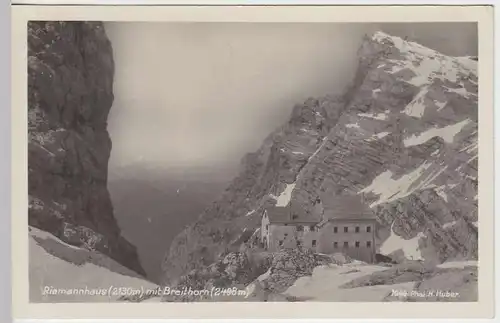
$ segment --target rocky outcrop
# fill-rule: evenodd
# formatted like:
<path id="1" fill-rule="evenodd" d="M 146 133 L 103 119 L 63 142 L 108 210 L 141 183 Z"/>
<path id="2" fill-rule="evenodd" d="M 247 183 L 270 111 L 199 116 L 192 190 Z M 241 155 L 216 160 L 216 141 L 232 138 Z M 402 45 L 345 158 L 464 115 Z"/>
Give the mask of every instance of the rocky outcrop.
<path id="1" fill-rule="evenodd" d="M 343 96 L 310 99 L 294 108 L 289 122 L 269 136 L 257 152 L 247 155 L 243 161 L 243 170 L 228 188 L 222 197 L 203 213 L 196 223 L 187 228 L 173 242 L 164 262 L 165 282 L 172 282 L 183 273 L 215 260 L 220 253 L 245 230 L 257 227 L 262 209 L 275 203 L 286 188 L 293 188 L 291 196 L 309 212 L 318 197 L 363 194 L 366 202 L 377 215 L 378 223 L 376 243 L 378 253 L 399 261 L 410 259 L 438 263 L 450 259 L 477 259 L 477 114 L 477 61 L 468 57 L 450 57 L 415 43 L 379 32 L 365 39 L 359 51 L 359 66 L 351 86 Z"/>
<path id="2" fill-rule="evenodd" d="M 250 253 L 244 252 L 229 252 L 221 255 L 217 261 L 210 265 L 199 269 L 194 269 L 185 275 L 181 276 L 177 283 L 171 287 L 181 291 L 186 290 L 211 291 L 215 288 L 221 291 L 228 288 L 238 288 L 243 289 L 257 277 L 265 272 L 270 265 L 271 255 L 267 253 Z M 197 295 L 186 293 L 182 295 L 164 295 L 163 301 L 195 301 L 203 299 L 213 300 L 219 296 L 224 295 Z M 246 295 L 235 295 L 241 300 Z"/>
<path id="3" fill-rule="evenodd" d="M 143 273 L 134 247 L 120 235 L 120 231 L 113 214 L 113 209 L 107 189 L 108 161 L 112 144 L 107 129 L 107 116 L 113 102 L 112 89 L 114 70 L 112 47 L 100 22 L 29 22 L 28 27 L 28 138 L 29 224 L 53 234 L 67 243 L 99 251 L 139 273 Z"/>
<path id="4" fill-rule="evenodd" d="M 271 259 L 271 263 L 267 271 L 259 277 L 247 287 L 248 297 L 256 298 L 261 301 L 275 301 L 280 300 L 278 295 L 287 290 L 298 278 L 311 275 L 315 267 L 324 265 L 345 263 L 349 260 L 340 254 L 333 257 L 317 254 L 307 250 L 285 250 L 274 253 Z M 291 301 L 294 299 L 280 299 L 283 300 Z"/>
<path id="5" fill-rule="evenodd" d="M 199 296 L 187 293 L 180 295 L 164 295 L 163 301 L 198 301 L 202 300 L 211 301 L 256 301 L 285 300 L 281 294 L 300 277 L 309 276 L 315 267 L 332 263 L 339 264 L 350 261 L 340 254 L 334 256 L 320 255 L 307 250 L 285 250 L 273 253 L 248 249 L 239 252 L 228 252 L 220 256 L 216 262 L 208 266 L 192 270 L 186 275 L 181 276 L 177 283 L 170 287 L 180 291 L 210 291 L 215 290 L 221 293 Z M 231 289 L 239 290 L 241 294 L 231 293 Z"/>

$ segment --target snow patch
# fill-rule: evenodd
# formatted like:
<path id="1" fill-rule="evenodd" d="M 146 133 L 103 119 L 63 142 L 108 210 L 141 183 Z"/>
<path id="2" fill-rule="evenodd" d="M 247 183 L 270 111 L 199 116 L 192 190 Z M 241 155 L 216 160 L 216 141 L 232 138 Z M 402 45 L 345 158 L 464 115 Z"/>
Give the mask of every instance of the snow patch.
<path id="1" fill-rule="evenodd" d="M 29 278 L 30 276 L 29 293 L 31 302 L 105 302 L 116 301 L 119 296 L 101 295 L 91 295 L 86 290 L 95 291 L 102 290 L 104 281 L 107 286 L 123 287 L 135 290 L 152 290 L 157 288 L 157 286 L 143 279 L 135 277 L 128 276 L 112 270 L 106 267 L 89 262 L 78 265 L 53 255 L 46 250 L 34 239 L 50 240 L 59 244 L 64 248 L 78 249 L 80 250 L 70 251 L 76 253 L 80 252 L 85 253 L 90 251 L 72 246 L 65 243 L 50 233 L 40 230 L 30 226 L 29 251 Z M 56 295 L 42 293 L 44 286 L 52 286 L 57 289 L 61 289 L 74 292 L 72 295 L 60 293 Z M 123 268 L 118 264 L 100 253 L 98 256 L 91 258 L 101 259 L 103 264 Z"/>
<path id="2" fill-rule="evenodd" d="M 261 229 L 262 228 L 257 228 L 252 235 L 251 238 L 254 238 L 259 236 Z"/>
<path id="3" fill-rule="evenodd" d="M 467 266 L 476 266 L 476 268 L 478 264 L 477 260 L 469 260 L 467 261 L 451 261 L 442 263 L 437 265 L 438 268 L 460 268 L 462 269 L 466 267 Z"/>
<path id="4" fill-rule="evenodd" d="M 412 290 L 415 285 L 415 282 L 387 285 L 379 285 L 345 289 L 340 287 L 346 283 L 360 277 L 372 274 L 380 271 L 387 270 L 387 267 L 363 264 L 350 264 L 343 266 L 327 265 L 315 267 L 311 276 L 306 276 L 298 278 L 283 294 L 303 298 L 307 301 L 315 302 L 319 301 L 328 302 L 333 302 L 355 301 L 359 302 L 368 301 L 382 301 L 393 289 L 402 290 Z"/>
<path id="5" fill-rule="evenodd" d="M 443 102 L 442 102 L 435 100 L 434 99 L 434 103 L 438 108 L 437 112 L 438 111 L 441 111 L 445 106 L 447 103 L 447 101 Z"/>
<path id="6" fill-rule="evenodd" d="M 478 154 L 477 154 L 473 156 L 465 163 L 467 164 L 471 162 L 475 159 L 478 158 Z"/>
<path id="7" fill-rule="evenodd" d="M 304 155 L 304 153 L 302 152 L 296 151 L 298 152 L 292 152 L 292 154 L 299 155 Z"/>
<path id="8" fill-rule="evenodd" d="M 287 185 L 284 191 L 278 196 L 276 200 L 277 200 L 276 206 L 281 207 L 287 206 L 289 203 L 290 202 L 292 193 L 296 185 L 295 183 L 291 184 L 287 184 Z"/>
<path id="9" fill-rule="evenodd" d="M 400 249 L 403 251 L 405 258 L 412 260 L 423 260 L 421 253 L 419 249 L 419 239 L 426 236 L 422 233 L 418 233 L 416 237 L 406 240 L 397 235 L 393 230 L 394 222 L 391 226 L 391 235 L 384 242 L 380 247 L 380 252 L 383 254 L 388 255 L 395 251 Z"/>
<path id="10" fill-rule="evenodd" d="M 383 138 L 390 134 L 390 132 L 382 132 L 374 134 L 372 136 L 365 140 L 370 141 L 374 141 L 374 140 Z"/>
<path id="11" fill-rule="evenodd" d="M 402 60 L 392 60 L 396 65 L 393 67 L 392 74 L 404 69 L 410 70 L 416 75 L 411 79 L 406 82 L 418 86 L 429 84 L 435 79 L 448 80 L 455 83 L 461 73 L 467 75 L 471 73 L 477 74 L 477 62 L 468 58 L 455 58 L 443 55 L 436 51 L 423 46 L 417 43 L 406 41 L 399 37 L 391 36 L 381 32 L 374 34 L 372 40 L 379 41 L 390 40 L 404 57 Z"/>
<path id="12" fill-rule="evenodd" d="M 315 152 L 309 157 L 308 162 L 318 154 L 318 153 L 324 146 L 327 142 L 328 137 L 325 136 L 322 140 L 322 143 L 321 144 Z"/>
<path id="13" fill-rule="evenodd" d="M 250 295 L 255 291 L 256 285 L 255 283 L 252 283 L 248 285 L 245 289 L 245 293 L 246 295 Z"/>
<path id="14" fill-rule="evenodd" d="M 417 118 L 421 118 L 424 114 L 426 107 L 424 104 L 424 98 L 428 91 L 426 87 L 419 92 L 416 96 L 405 108 L 403 112 L 409 116 Z"/>
<path id="15" fill-rule="evenodd" d="M 379 139 L 380 139 L 390 134 L 390 132 L 381 132 L 379 133 L 373 135 L 373 136 Z"/>
<path id="16" fill-rule="evenodd" d="M 460 150 L 460 152 L 466 151 L 467 153 L 471 153 L 478 150 L 478 142 L 476 142 L 478 141 L 474 142 Z"/>
<path id="17" fill-rule="evenodd" d="M 441 228 L 446 229 L 453 226 L 458 222 L 456 221 L 452 221 L 447 223 L 446 223 L 441 226 L 443 227 Z"/>
<path id="18" fill-rule="evenodd" d="M 57 237 L 45 231 L 36 228 L 31 226 L 29 226 L 30 230 L 30 235 L 33 236 L 46 240 L 50 239 L 68 248 L 78 250 L 86 250 L 86 249 L 71 245 L 63 241 Z"/>
<path id="19" fill-rule="evenodd" d="M 391 202 L 409 195 L 413 192 L 422 187 L 430 182 L 429 176 L 412 190 L 410 189 L 420 178 L 431 165 L 431 163 L 425 162 L 412 172 L 404 175 L 397 179 L 393 179 L 393 173 L 388 170 L 382 173 L 375 178 L 370 185 L 358 192 L 361 193 L 371 193 L 379 195 L 379 199 L 371 204 L 370 207 L 373 207 L 379 204 Z"/>
<path id="20" fill-rule="evenodd" d="M 354 124 L 346 124 L 346 128 L 360 128 L 360 125 L 359 127 L 358 123 Z"/>
<path id="21" fill-rule="evenodd" d="M 457 134 L 462 130 L 462 128 L 470 122 L 470 119 L 466 119 L 453 125 L 450 125 L 440 128 L 435 127 L 428 130 L 417 135 L 413 135 L 403 140 L 405 147 L 408 147 L 422 144 L 435 137 L 441 137 L 444 141 L 448 143 L 452 143 L 455 136 Z"/>
<path id="22" fill-rule="evenodd" d="M 269 268 L 264 274 L 260 275 L 257 279 L 258 281 L 262 281 L 270 277 L 271 273 L 271 268 Z"/>
<path id="23" fill-rule="evenodd" d="M 455 93 L 460 95 L 466 98 L 469 98 L 470 95 L 474 95 L 474 94 L 467 91 L 464 87 L 456 89 L 457 88 L 447 88 L 446 86 L 446 90 L 449 92 Z"/>
<path id="24" fill-rule="evenodd" d="M 388 118 L 388 116 L 384 113 L 373 114 L 367 113 L 359 113 L 358 116 L 363 117 L 369 118 L 377 120 L 387 120 Z"/>
<path id="25" fill-rule="evenodd" d="M 441 186 L 435 188 L 434 191 L 446 202 L 448 202 L 448 197 L 445 191 L 446 186 L 445 185 L 441 185 Z"/>
<path id="26" fill-rule="evenodd" d="M 464 66 L 465 68 L 477 73 L 478 65 L 478 61 L 471 59 L 471 57 L 470 56 L 467 56 L 463 57 L 455 57 L 455 60 L 460 64 Z"/>
<path id="27" fill-rule="evenodd" d="M 255 214 L 255 210 L 252 210 L 248 212 L 244 215 L 247 216 L 249 216 L 253 214 L 254 212 Z"/>

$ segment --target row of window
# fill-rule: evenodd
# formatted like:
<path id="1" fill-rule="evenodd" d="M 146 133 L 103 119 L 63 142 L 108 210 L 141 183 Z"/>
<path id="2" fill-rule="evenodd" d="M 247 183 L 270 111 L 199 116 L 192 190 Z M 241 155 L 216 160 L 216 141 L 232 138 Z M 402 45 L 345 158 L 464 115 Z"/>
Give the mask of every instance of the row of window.
<path id="1" fill-rule="evenodd" d="M 317 241 L 316 240 L 312 240 L 312 247 L 316 247 L 317 243 Z M 358 241 L 356 241 L 354 245 L 357 248 L 361 247 L 360 246 L 360 242 Z M 344 248 L 348 248 L 349 246 L 349 242 L 344 242 L 343 245 Z M 366 243 L 366 247 L 370 248 L 371 246 L 371 241 L 367 241 Z M 338 247 L 338 242 L 333 242 L 333 247 L 337 249 Z M 283 240 L 279 240 L 278 244 L 280 245 L 278 246 L 283 246 Z M 297 246 L 299 246 L 301 245 L 301 241 L 297 241 Z"/>
<path id="2" fill-rule="evenodd" d="M 312 240 L 312 247 L 316 247 L 317 243 L 317 241 L 316 240 Z M 279 246 L 283 246 L 283 242 L 284 244 L 283 240 L 279 240 L 278 242 Z M 300 241 L 296 241 L 296 243 L 298 247 L 301 246 L 301 242 Z"/>
<path id="3" fill-rule="evenodd" d="M 361 227 L 357 226 L 355 228 L 355 233 L 359 233 L 360 232 L 360 228 Z M 371 226 L 367 226 L 366 228 L 366 232 L 371 232 Z M 349 227 L 344 227 L 344 233 L 348 233 L 349 231 Z M 334 227 L 333 230 L 334 233 L 338 233 L 338 227 Z"/>
<path id="4" fill-rule="evenodd" d="M 304 232 L 304 226 L 300 225 L 297 225 L 296 227 L 296 231 L 302 232 L 303 230 Z M 310 225 L 309 227 L 308 225 L 309 231 L 310 231 L 314 232 L 318 230 L 317 229 L 314 225 Z M 269 224 L 266 224 L 266 230 L 269 230 Z M 285 224 L 285 226 L 288 226 L 288 224 Z"/>
<path id="5" fill-rule="evenodd" d="M 297 232 L 298 230 L 299 232 L 304 231 L 304 226 L 301 225 L 297 225 L 296 228 Z M 314 225 L 310 225 L 309 227 L 308 225 L 309 231 L 317 231 L 317 229 Z M 285 226 L 287 226 L 290 224 L 286 223 Z"/>
<path id="6" fill-rule="evenodd" d="M 360 242 L 358 241 L 356 241 L 354 246 L 357 248 L 361 247 L 360 246 Z M 343 245 L 344 248 L 348 248 L 349 247 L 349 243 L 348 242 L 344 242 Z M 371 247 L 371 241 L 367 241 L 366 243 L 366 247 Z M 338 242 L 334 242 L 333 244 L 334 248 L 338 248 Z"/>

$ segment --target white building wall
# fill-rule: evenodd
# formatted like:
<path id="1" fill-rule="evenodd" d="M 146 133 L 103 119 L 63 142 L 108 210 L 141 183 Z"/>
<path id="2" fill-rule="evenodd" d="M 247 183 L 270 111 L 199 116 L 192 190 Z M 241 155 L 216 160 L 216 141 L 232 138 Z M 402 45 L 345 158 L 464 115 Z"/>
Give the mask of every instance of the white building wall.
<path id="1" fill-rule="evenodd" d="M 372 262 L 374 260 L 375 250 L 374 242 L 375 221 L 368 220 L 335 220 L 324 225 L 320 230 L 318 252 L 330 254 L 330 253 L 341 252 L 348 255 L 353 258 L 368 262 Z M 356 227 L 359 227 L 359 232 L 356 232 Z M 370 227 L 370 232 L 366 232 L 368 227 Z M 356 242 L 359 242 L 359 247 L 356 247 Z M 344 232 L 345 228 L 347 228 L 347 232 Z M 347 243 L 347 247 L 345 247 L 344 243 Z M 335 232 L 335 227 L 337 228 L 337 232 Z"/>
<path id="2" fill-rule="evenodd" d="M 296 248 L 301 247 L 315 250 L 318 243 L 318 232 L 312 231 L 309 228 L 309 224 L 305 225 L 302 225 L 303 229 L 302 231 L 298 231 L 296 225 L 272 224 L 271 223 L 269 233 L 270 236 L 269 241 L 269 250 L 274 251 L 286 248 Z M 314 243 L 316 246 L 312 247 Z"/>

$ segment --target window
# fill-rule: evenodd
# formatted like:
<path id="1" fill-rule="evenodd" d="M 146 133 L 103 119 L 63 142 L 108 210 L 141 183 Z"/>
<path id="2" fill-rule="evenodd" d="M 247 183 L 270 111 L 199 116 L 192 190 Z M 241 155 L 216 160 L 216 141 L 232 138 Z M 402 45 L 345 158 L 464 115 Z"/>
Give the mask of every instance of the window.
<path id="1" fill-rule="evenodd" d="M 284 233 L 284 237 L 287 237 L 288 235 L 288 233 Z"/>
<path id="2" fill-rule="evenodd" d="M 334 242 L 333 245 L 336 250 L 338 247 L 338 242 Z"/>
<path id="3" fill-rule="evenodd" d="M 367 247 L 371 247 L 371 241 L 367 241 L 366 244 Z"/>
<path id="4" fill-rule="evenodd" d="M 343 244 L 344 248 L 348 248 L 349 245 L 348 242 L 344 242 Z"/>
<path id="5" fill-rule="evenodd" d="M 344 227 L 344 232 L 347 233 L 348 231 L 348 227 Z"/>
<path id="6" fill-rule="evenodd" d="M 355 232 L 358 233 L 360 232 L 360 227 L 356 226 L 355 228 Z"/>
<path id="7" fill-rule="evenodd" d="M 283 240 L 279 240 L 279 246 L 282 246 L 283 244 Z"/>
<path id="8" fill-rule="evenodd" d="M 297 231 L 301 232 L 302 230 L 303 232 L 303 226 L 302 225 L 298 225 L 297 227 Z"/>
<path id="9" fill-rule="evenodd" d="M 270 230 L 269 229 L 269 224 L 266 224 L 266 231 Z"/>
<path id="10" fill-rule="evenodd" d="M 358 248 L 360 247 L 360 242 L 358 241 L 355 242 L 355 247 Z"/>
<path id="11" fill-rule="evenodd" d="M 301 242 L 299 241 L 296 242 L 297 247 L 300 247 L 301 246 Z"/>
<path id="12" fill-rule="evenodd" d="M 371 232 L 371 226 L 368 226 L 366 230 L 366 232 Z"/>
<path id="13" fill-rule="evenodd" d="M 312 225 L 309 227 L 310 231 L 313 231 L 314 233 L 315 229 L 315 227 L 316 226 Z"/>
<path id="14" fill-rule="evenodd" d="M 338 228 L 336 227 L 334 227 L 333 232 L 336 233 L 338 232 Z"/>
<path id="15" fill-rule="evenodd" d="M 316 240 L 312 240 L 312 247 L 315 247 L 316 245 Z"/>
<path id="16" fill-rule="evenodd" d="M 297 214 L 293 214 L 292 217 L 292 219 L 297 219 L 298 218 Z"/>

